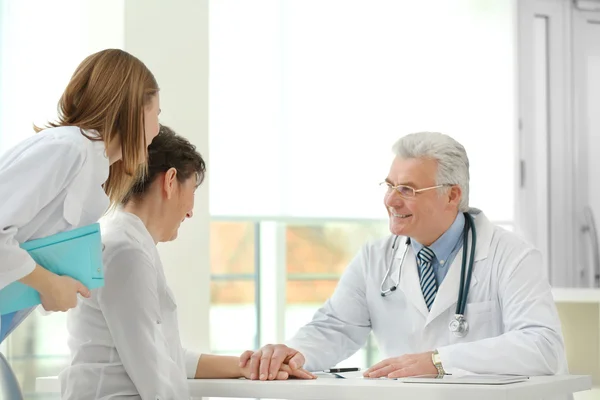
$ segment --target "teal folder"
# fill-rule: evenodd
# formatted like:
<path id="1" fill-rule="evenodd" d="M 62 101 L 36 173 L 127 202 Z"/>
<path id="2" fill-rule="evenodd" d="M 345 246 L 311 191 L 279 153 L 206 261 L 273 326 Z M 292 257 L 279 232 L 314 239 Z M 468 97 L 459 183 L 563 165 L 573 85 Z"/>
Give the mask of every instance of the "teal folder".
<path id="1" fill-rule="evenodd" d="M 100 227 L 98 223 L 59 233 L 48 237 L 32 240 L 22 244 L 21 248 L 27 251 L 38 264 L 58 275 L 67 275 L 79 281 L 89 289 L 95 289 L 104 286 L 104 273 L 102 261 L 102 248 Z M 0 315 L 6 314 L 35 306 L 41 303 L 39 293 L 32 288 L 17 281 L 0 290 Z"/>

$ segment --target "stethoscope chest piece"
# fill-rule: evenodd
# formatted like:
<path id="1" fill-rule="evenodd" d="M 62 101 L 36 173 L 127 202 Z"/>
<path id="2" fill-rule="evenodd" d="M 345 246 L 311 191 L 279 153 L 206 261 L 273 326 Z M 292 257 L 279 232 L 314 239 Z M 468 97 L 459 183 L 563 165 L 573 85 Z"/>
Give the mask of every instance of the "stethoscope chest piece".
<path id="1" fill-rule="evenodd" d="M 469 326 L 463 314 L 455 314 L 454 318 L 449 324 L 449 328 L 452 333 L 457 337 L 465 337 L 469 329 Z"/>

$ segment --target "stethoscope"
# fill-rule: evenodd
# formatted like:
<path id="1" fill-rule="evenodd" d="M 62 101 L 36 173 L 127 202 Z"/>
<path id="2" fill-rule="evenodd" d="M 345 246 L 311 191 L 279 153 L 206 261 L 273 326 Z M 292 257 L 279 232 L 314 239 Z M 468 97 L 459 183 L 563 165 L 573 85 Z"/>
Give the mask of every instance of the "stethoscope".
<path id="1" fill-rule="evenodd" d="M 449 329 L 456 337 L 464 337 L 468 333 L 469 327 L 468 323 L 465 317 L 465 311 L 472 274 L 476 241 L 476 231 L 472 216 L 465 211 L 465 223 L 463 231 L 463 255 L 461 268 L 460 285 L 455 314 L 453 319 L 449 324 Z M 391 249 L 391 257 L 388 268 L 380 286 L 380 292 L 382 297 L 386 297 L 395 292 L 399 285 L 402 266 L 411 243 L 410 238 L 406 238 L 404 251 L 400 260 L 400 265 L 398 269 L 398 278 L 396 283 L 390 276 L 392 269 L 398 236 L 396 236 L 393 241 Z M 471 231 L 472 245 L 470 251 L 469 258 L 467 258 L 468 244 L 468 236 L 469 228 Z M 385 282 L 389 279 L 392 279 L 392 286 L 388 289 L 384 289 Z M 467 270 L 466 277 L 465 283 L 465 270 Z"/>

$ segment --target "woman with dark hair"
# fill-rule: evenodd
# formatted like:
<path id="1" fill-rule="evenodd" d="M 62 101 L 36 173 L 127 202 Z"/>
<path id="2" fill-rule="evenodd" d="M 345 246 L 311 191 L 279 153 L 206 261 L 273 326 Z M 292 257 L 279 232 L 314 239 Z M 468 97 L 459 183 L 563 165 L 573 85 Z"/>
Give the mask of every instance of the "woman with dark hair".
<path id="1" fill-rule="evenodd" d="M 160 132 L 149 148 L 148 173 L 136 183 L 124 199 L 122 207 L 102 220 L 104 250 L 105 286 L 97 290 L 70 313 L 68 323 L 71 364 L 60 376 L 63 400 L 122 399 L 188 399 L 189 395 L 186 379 L 250 377 L 249 367 L 241 368 L 239 357 L 203 355 L 182 348 L 178 329 L 176 301 L 167 284 L 156 243 L 174 240 L 183 221 L 193 216 L 194 192 L 204 179 L 205 163 L 192 144 L 163 125 Z M 276 378 L 287 379 L 289 368 L 284 365 Z"/>

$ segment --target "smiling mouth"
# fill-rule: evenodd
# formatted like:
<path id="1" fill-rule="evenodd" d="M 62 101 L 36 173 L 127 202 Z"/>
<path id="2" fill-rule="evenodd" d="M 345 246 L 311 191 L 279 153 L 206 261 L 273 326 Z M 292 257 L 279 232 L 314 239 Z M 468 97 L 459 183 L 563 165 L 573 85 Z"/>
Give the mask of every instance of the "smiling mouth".
<path id="1" fill-rule="evenodd" d="M 405 219 L 412 216 L 412 214 L 400 214 L 396 213 L 392 210 L 390 209 L 389 211 L 391 216 L 398 218 Z"/>

